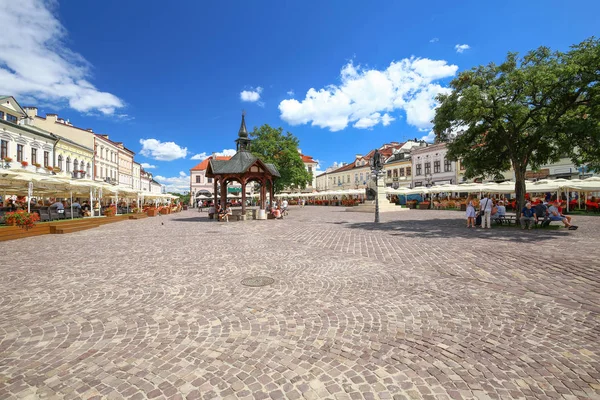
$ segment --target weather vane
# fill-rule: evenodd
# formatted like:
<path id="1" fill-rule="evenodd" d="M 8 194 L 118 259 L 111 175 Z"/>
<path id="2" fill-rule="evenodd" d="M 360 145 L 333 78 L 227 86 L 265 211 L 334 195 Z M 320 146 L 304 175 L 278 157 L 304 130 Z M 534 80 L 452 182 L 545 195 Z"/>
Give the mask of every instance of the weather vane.
<path id="1" fill-rule="evenodd" d="M 242 116 L 244 116 L 245 118 L 246 114 L 246 112 L 243 108 L 242 112 Z"/>

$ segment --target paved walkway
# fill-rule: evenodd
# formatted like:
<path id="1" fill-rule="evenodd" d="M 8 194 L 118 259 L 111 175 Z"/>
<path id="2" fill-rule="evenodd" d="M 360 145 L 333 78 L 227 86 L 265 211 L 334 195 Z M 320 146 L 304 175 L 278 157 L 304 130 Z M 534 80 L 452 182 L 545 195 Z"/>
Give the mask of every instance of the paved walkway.
<path id="1" fill-rule="evenodd" d="M 343 212 L 341 208 L 308 207 L 294 210 L 286 220 L 216 223 L 195 211 L 134 221 L 127 221 L 68 235 L 50 235 L 0 243 L 0 398 L 122 398 L 375 399 L 600 398 L 600 217 L 575 217 L 580 230 L 521 231 L 514 228 L 466 229 L 463 213 L 431 210 L 384 214 L 380 225 L 374 226 L 371 215 Z M 257 288 L 241 285 L 243 278 L 265 276 L 276 279 L 272 285 Z"/>

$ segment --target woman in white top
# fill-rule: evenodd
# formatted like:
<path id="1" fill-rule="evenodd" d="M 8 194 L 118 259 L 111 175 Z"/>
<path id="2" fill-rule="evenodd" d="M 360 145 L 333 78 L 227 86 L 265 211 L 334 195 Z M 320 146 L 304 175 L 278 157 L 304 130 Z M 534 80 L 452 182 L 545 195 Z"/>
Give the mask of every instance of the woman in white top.
<path id="1" fill-rule="evenodd" d="M 468 229 L 469 227 L 473 228 L 475 227 L 475 223 L 476 213 L 474 204 L 473 197 L 472 195 L 469 195 L 467 199 L 466 215 L 467 219 L 467 225 Z"/>

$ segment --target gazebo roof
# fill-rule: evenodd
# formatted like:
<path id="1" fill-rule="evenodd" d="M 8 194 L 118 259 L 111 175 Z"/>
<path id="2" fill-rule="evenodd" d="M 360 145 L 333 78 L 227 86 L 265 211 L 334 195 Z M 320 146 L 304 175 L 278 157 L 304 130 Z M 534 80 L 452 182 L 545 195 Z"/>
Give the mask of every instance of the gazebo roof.
<path id="1" fill-rule="evenodd" d="M 279 173 L 274 165 L 265 163 L 254 155 L 247 151 L 238 151 L 230 160 L 209 160 L 209 167 L 207 170 L 207 174 L 221 175 L 224 174 L 243 174 L 247 172 L 251 166 L 258 162 L 272 175 L 276 177 L 280 177 Z"/>

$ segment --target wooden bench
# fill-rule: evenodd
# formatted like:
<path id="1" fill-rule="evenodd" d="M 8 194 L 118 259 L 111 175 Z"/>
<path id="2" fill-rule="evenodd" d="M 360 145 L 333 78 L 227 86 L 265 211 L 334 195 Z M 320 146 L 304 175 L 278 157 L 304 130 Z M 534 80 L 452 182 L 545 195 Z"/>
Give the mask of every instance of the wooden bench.
<path id="1" fill-rule="evenodd" d="M 94 228 L 96 228 L 100 225 L 77 225 L 75 226 L 68 226 L 64 227 L 56 228 L 53 233 L 56 234 L 63 234 L 76 232 Z"/>

